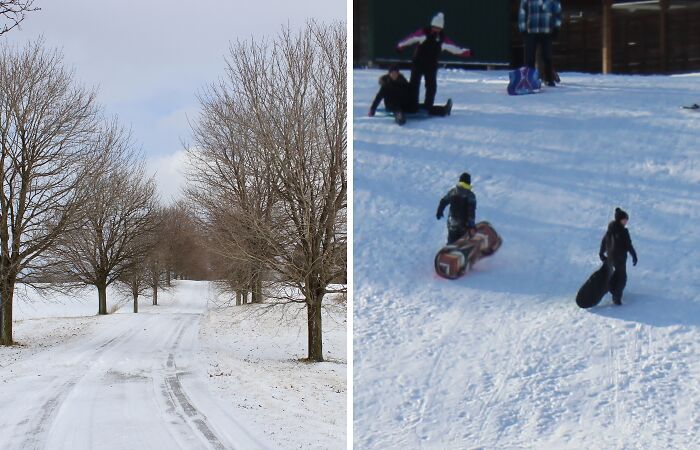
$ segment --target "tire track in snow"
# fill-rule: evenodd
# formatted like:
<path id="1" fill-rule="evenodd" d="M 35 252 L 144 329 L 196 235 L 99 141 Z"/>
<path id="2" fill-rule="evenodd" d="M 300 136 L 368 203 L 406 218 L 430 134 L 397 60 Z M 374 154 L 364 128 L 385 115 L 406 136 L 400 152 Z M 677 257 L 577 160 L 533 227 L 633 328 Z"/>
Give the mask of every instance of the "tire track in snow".
<path id="1" fill-rule="evenodd" d="M 205 416 L 196 409 L 184 392 L 178 376 L 179 375 L 175 374 L 165 378 L 165 382 L 161 391 L 166 397 L 166 401 L 169 406 L 177 417 L 185 424 L 191 428 L 193 432 L 201 434 L 212 447 L 218 450 L 224 450 L 231 447 L 224 446 L 219 438 L 209 425 Z"/>
<path id="2" fill-rule="evenodd" d="M 27 433 L 21 448 L 41 448 L 41 443 L 44 442 L 56 414 L 63 402 L 68 396 L 79 381 L 87 375 L 88 371 L 83 371 L 81 375 L 58 384 L 58 387 L 54 389 L 57 393 L 49 398 L 39 409 L 40 413 L 36 422 Z M 88 356 L 90 360 L 95 360 L 95 357 L 107 349 L 129 339 L 137 333 L 138 329 L 132 329 L 129 333 L 116 336 L 102 343 L 88 355 L 80 355 L 83 362 Z M 28 418 L 27 423 L 32 422 Z"/>
<path id="3" fill-rule="evenodd" d="M 232 448 L 229 444 L 225 446 L 209 424 L 205 415 L 198 411 L 184 391 L 174 359 L 174 353 L 178 348 L 188 327 L 195 320 L 188 318 L 186 322 L 183 320 L 176 338 L 170 349 L 166 364 L 166 375 L 158 383 L 160 387 L 159 391 L 164 398 L 169 412 L 175 415 L 184 427 L 189 428 L 189 432 L 193 435 L 201 435 L 210 446 L 217 450 Z M 182 426 L 178 430 L 183 438 L 188 439 Z"/>

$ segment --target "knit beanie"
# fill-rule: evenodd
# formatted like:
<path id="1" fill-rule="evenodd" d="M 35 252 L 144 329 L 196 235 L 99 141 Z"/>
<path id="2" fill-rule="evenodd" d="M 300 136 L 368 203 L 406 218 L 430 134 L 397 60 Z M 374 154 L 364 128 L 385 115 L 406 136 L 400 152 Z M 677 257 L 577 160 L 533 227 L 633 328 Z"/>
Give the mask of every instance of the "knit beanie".
<path id="1" fill-rule="evenodd" d="M 431 25 L 433 27 L 444 29 L 444 15 L 441 11 L 432 18 Z"/>
<path id="2" fill-rule="evenodd" d="M 619 222 L 624 219 L 629 219 L 629 217 L 627 213 L 618 207 L 618 208 L 615 209 L 615 216 L 614 214 L 615 221 Z"/>
<path id="3" fill-rule="evenodd" d="M 471 184 L 471 177 L 469 173 L 465 172 L 460 175 L 459 181 L 467 184 Z"/>

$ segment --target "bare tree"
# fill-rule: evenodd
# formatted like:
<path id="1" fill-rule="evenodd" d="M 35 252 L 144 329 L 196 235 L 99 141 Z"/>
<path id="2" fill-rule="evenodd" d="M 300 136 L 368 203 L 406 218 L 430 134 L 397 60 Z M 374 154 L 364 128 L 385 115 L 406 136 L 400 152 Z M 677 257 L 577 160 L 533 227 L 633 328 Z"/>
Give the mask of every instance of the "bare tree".
<path id="1" fill-rule="evenodd" d="M 209 256 L 207 251 L 202 242 L 202 233 L 191 208 L 182 200 L 164 209 L 164 214 L 162 232 L 164 242 L 163 253 L 163 259 L 166 266 L 166 281 L 169 285 L 170 276 L 182 279 L 206 279 L 210 277 L 208 260 Z"/>
<path id="2" fill-rule="evenodd" d="M 5 23 L 0 25 L 0 35 L 1 35 L 19 26 L 21 22 L 25 19 L 27 13 L 40 10 L 40 8 L 33 6 L 35 0 L 0 0 L 0 18 Z"/>
<path id="3" fill-rule="evenodd" d="M 157 207 L 152 213 L 149 226 L 150 232 L 146 230 L 129 244 L 136 248 L 129 251 L 133 256 L 130 265 L 122 274 L 118 281 L 127 288 L 133 299 L 133 312 L 138 314 L 138 304 L 139 296 L 148 295 L 149 290 L 153 301 L 153 305 L 157 305 L 158 289 L 162 287 L 163 283 L 160 270 L 159 258 L 162 251 L 163 236 L 161 232 L 162 228 L 163 210 Z"/>
<path id="4" fill-rule="evenodd" d="M 84 220 L 79 228 L 62 235 L 58 245 L 51 255 L 56 268 L 81 284 L 95 286 L 98 291 L 98 314 L 107 314 L 107 287 L 119 279 L 124 279 L 128 273 L 133 274 L 136 267 L 143 264 L 151 249 L 152 237 L 158 225 L 155 215 L 157 201 L 154 180 L 146 178 L 144 162 L 134 150 L 130 134 L 114 122 L 104 124 L 94 144 L 97 150 L 107 155 L 108 165 L 106 172 L 102 177 L 92 179 L 89 187 L 90 196 L 83 205 Z"/>
<path id="5" fill-rule="evenodd" d="M 299 302 L 306 305 L 308 320 L 308 359 L 314 361 L 323 361 L 321 310 L 324 294 L 345 290 L 332 288 L 332 281 L 343 278 L 346 268 L 340 261 L 346 253 L 347 165 L 347 62 L 345 25 L 338 23 L 327 26 L 310 22 L 298 36 L 285 29 L 272 44 L 240 43 L 232 48 L 226 79 L 206 90 L 200 98 L 203 110 L 200 121 L 194 126 L 194 146 L 190 149 L 191 165 L 189 196 L 201 208 L 202 218 L 220 255 L 236 263 L 252 264 L 256 274 L 278 282 L 282 288 L 267 291 L 279 303 Z"/>
<path id="6" fill-rule="evenodd" d="M 94 93 L 76 85 L 71 74 L 63 68 L 62 57 L 58 52 L 45 50 L 40 40 L 21 49 L 0 48 L 0 175 L 2 179 L 2 193 L 0 199 L 0 292 L 2 296 L 0 344 L 12 345 L 12 309 L 15 283 L 31 277 L 38 271 L 43 270 L 48 262 L 42 255 L 55 243 L 59 236 L 77 226 L 79 207 L 89 195 L 84 183 L 93 176 L 98 176 L 101 168 L 97 155 L 88 144 L 95 127 L 97 111 Z"/>
<path id="7" fill-rule="evenodd" d="M 121 283 L 128 288 L 133 300 L 133 312 L 138 314 L 138 301 L 139 297 L 151 289 L 149 285 L 149 275 L 148 270 L 144 261 L 136 261 L 131 267 L 122 274 L 122 278 L 118 280 Z"/>
<path id="8" fill-rule="evenodd" d="M 146 259 L 145 270 L 146 275 L 145 280 L 146 285 L 152 290 L 151 296 L 153 305 L 158 305 L 158 291 L 166 288 L 165 279 L 163 275 L 167 268 L 165 264 L 168 246 L 168 236 L 164 231 L 164 227 L 166 216 L 166 210 L 160 207 L 155 213 L 156 220 L 158 224 L 157 231 L 154 235 L 154 241 L 151 249 Z"/>

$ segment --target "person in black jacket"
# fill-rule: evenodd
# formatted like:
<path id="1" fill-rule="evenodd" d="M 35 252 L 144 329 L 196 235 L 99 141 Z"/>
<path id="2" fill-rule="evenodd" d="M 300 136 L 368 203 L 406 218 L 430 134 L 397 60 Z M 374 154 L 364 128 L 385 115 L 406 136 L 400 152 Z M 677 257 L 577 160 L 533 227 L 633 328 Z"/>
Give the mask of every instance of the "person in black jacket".
<path id="1" fill-rule="evenodd" d="M 462 48 L 444 34 L 444 14 L 440 12 L 434 16 L 429 27 L 422 28 L 407 36 L 398 43 L 396 48 L 399 53 L 405 47 L 417 44 L 413 60 L 410 81 L 414 103 L 418 105 L 421 79 L 425 76 L 425 85 L 426 89 L 424 105 L 427 109 L 433 106 L 437 88 L 438 57 L 443 50 L 458 56 L 465 57 L 472 56 L 469 48 Z"/>
<path id="2" fill-rule="evenodd" d="M 377 108 L 383 99 L 387 111 L 394 113 L 399 122 L 404 121 L 403 114 L 418 109 L 413 103 L 411 97 L 409 84 L 405 77 L 399 71 L 398 66 L 392 66 L 387 74 L 380 77 L 379 82 L 380 88 L 371 105 L 368 115 L 374 116 Z"/>
<path id="3" fill-rule="evenodd" d="M 436 216 L 439 221 L 442 218 L 445 207 L 449 204 L 450 208 L 447 224 L 448 232 L 447 243 L 450 244 L 464 236 L 468 231 L 471 236 L 476 231 L 475 226 L 476 197 L 472 190 L 470 174 L 465 172 L 460 176 L 458 184 L 454 187 L 441 199 L 438 207 Z"/>
<path id="4" fill-rule="evenodd" d="M 608 225 L 608 229 L 601 242 L 600 250 L 599 254 L 601 261 L 605 262 L 614 269 L 610 282 L 610 291 L 612 295 L 614 304 L 621 305 L 622 294 L 627 280 L 626 270 L 627 252 L 632 256 L 633 267 L 637 265 L 638 260 L 636 252 L 632 244 L 629 232 L 626 227 L 629 217 L 627 213 L 619 208 L 615 208 L 614 220 Z"/>
<path id="5" fill-rule="evenodd" d="M 371 105 L 368 114 L 370 117 L 375 115 L 377 108 L 383 99 L 386 110 L 394 114 L 397 121 L 402 125 L 405 121 L 404 113 L 416 113 L 420 106 L 414 100 L 409 83 L 406 79 L 400 72 L 398 66 L 395 65 L 390 67 L 389 72 L 379 78 L 379 82 L 380 88 Z M 450 114 L 451 106 L 451 101 L 445 106 L 432 106 L 427 108 L 429 115 L 444 116 Z"/>

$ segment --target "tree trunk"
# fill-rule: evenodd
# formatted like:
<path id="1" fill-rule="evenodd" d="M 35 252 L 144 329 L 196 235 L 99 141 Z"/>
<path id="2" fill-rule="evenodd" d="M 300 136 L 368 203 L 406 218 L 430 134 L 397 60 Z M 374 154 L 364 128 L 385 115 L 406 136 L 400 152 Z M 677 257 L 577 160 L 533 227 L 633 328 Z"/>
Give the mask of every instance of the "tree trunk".
<path id="1" fill-rule="evenodd" d="M 242 303 L 242 294 L 240 291 L 236 291 L 236 306 L 240 306 Z"/>
<path id="2" fill-rule="evenodd" d="M 169 288 L 171 285 L 171 272 L 169 267 L 166 271 L 166 284 Z"/>
<path id="3" fill-rule="evenodd" d="M 262 289 L 262 285 L 261 274 L 257 271 L 253 276 L 251 281 L 252 303 L 263 303 Z"/>
<path id="4" fill-rule="evenodd" d="M 312 299 L 307 301 L 308 331 L 308 361 L 321 362 L 323 361 L 322 339 L 322 327 L 321 304 L 321 299 Z"/>
<path id="5" fill-rule="evenodd" d="M 106 302 L 107 296 L 106 290 L 107 288 L 106 283 L 101 283 L 96 286 L 98 290 L 98 303 L 99 301 L 98 314 L 101 315 L 107 315 L 107 310 Z"/>
<path id="6" fill-rule="evenodd" d="M 13 321 L 12 322 L 13 314 L 13 310 L 14 280 L 10 280 L 4 279 L 0 288 L 1 303 L 0 307 L 2 310 L 2 323 L 0 323 L 0 345 L 13 345 L 12 331 Z"/>
<path id="7" fill-rule="evenodd" d="M 134 297 L 134 311 L 135 313 L 139 312 L 139 292 L 138 287 L 135 285 L 131 287 L 131 296 Z"/>
<path id="8" fill-rule="evenodd" d="M 158 290 L 160 279 L 160 264 L 156 259 L 152 264 L 151 270 L 151 274 L 152 292 L 153 292 L 152 299 L 152 305 L 157 306 L 157 302 Z"/>

